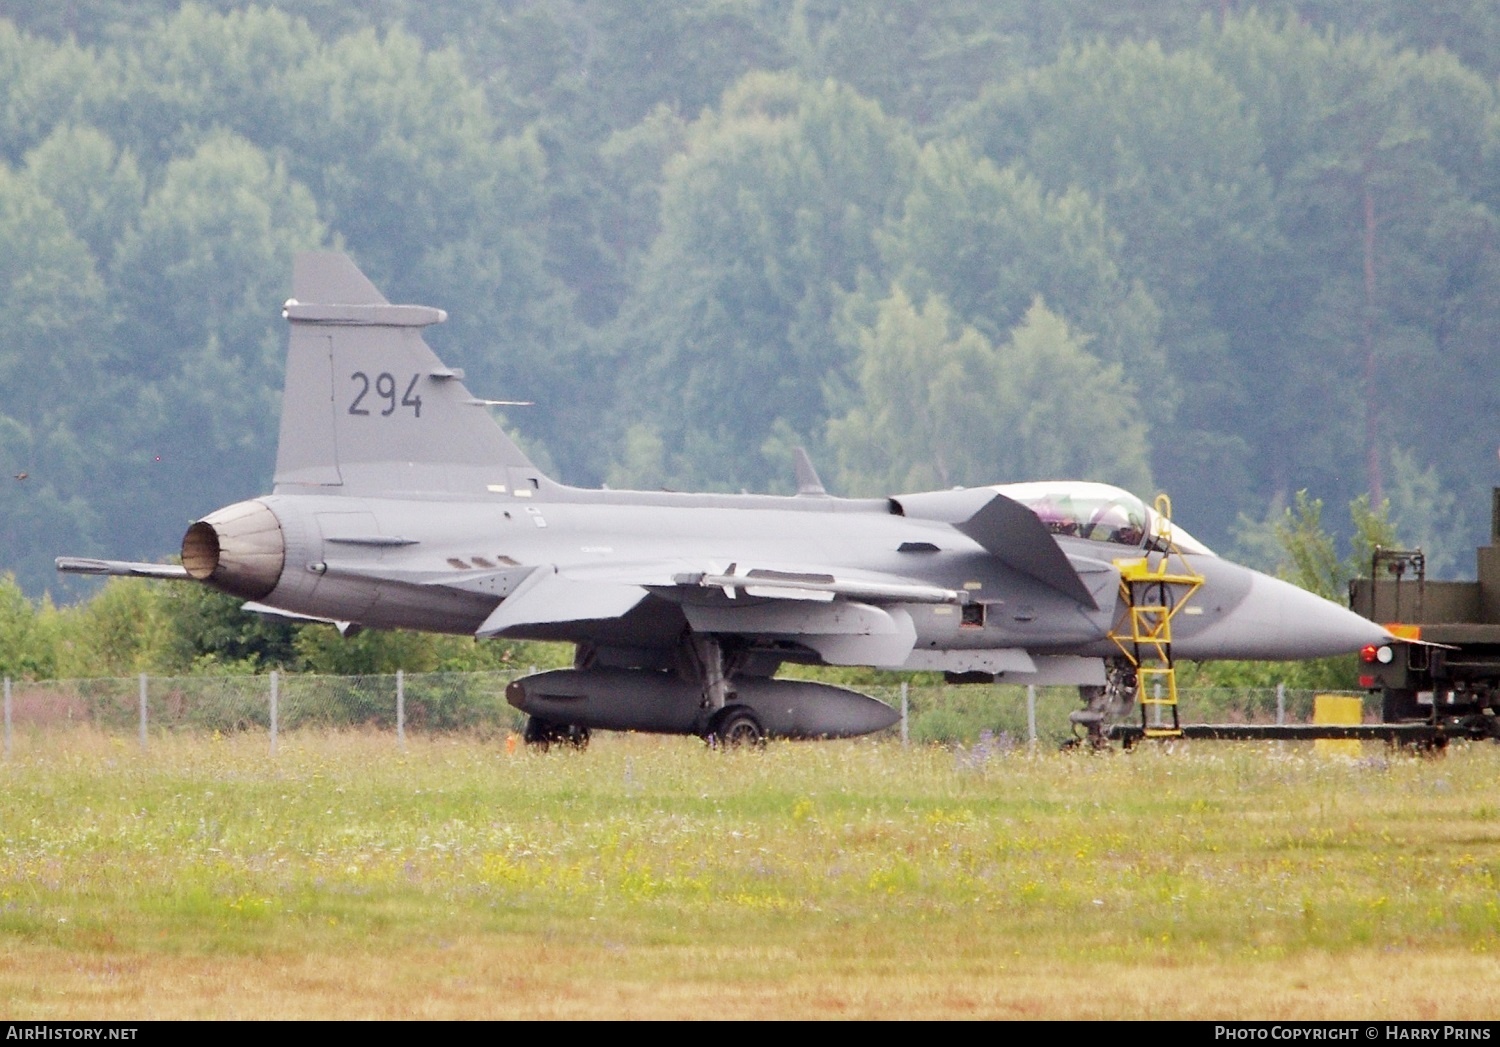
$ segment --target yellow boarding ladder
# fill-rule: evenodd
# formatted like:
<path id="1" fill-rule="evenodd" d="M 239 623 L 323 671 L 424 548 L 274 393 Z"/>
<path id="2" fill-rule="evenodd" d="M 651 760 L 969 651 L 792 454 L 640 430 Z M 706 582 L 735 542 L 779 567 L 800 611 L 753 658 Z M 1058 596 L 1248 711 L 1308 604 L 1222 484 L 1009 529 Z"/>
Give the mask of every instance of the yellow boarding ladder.
<path id="1" fill-rule="evenodd" d="M 1165 541 L 1166 551 L 1157 555 L 1154 564 L 1151 556 L 1114 559 L 1113 564 L 1120 572 L 1120 592 L 1127 611 L 1108 634 L 1135 669 L 1144 736 L 1149 737 L 1180 737 L 1182 732 L 1178 715 L 1178 695 L 1171 646 L 1171 622 L 1204 582 L 1203 576 L 1192 569 L 1172 538 L 1170 499 L 1163 493 L 1156 498 L 1155 509 L 1164 524 L 1158 537 Z M 1171 725 L 1149 722 L 1148 708 L 1171 707 Z M 1164 695 L 1148 684 L 1164 683 Z"/>

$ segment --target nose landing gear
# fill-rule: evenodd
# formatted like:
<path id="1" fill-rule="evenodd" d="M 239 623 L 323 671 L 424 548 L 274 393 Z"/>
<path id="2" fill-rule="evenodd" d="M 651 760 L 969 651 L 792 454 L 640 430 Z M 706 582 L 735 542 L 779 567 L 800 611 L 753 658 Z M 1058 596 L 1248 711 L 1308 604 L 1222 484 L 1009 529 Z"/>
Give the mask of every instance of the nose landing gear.
<path id="1" fill-rule="evenodd" d="M 1123 719 L 1135 705 L 1139 682 L 1135 666 L 1122 657 L 1107 662 L 1106 684 L 1102 686 L 1079 686 L 1079 693 L 1085 708 L 1070 713 L 1069 720 L 1075 735 L 1065 746 L 1071 748 L 1086 745 L 1097 750 L 1108 746 L 1106 731 L 1108 726 Z"/>

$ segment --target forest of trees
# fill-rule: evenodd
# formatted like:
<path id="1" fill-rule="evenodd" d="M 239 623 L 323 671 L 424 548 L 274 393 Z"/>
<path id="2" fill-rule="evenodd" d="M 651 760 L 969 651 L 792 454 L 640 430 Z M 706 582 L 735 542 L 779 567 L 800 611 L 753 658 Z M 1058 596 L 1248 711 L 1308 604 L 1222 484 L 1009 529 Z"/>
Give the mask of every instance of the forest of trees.
<path id="1" fill-rule="evenodd" d="M 427 336 L 479 396 L 536 401 L 504 417 L 543 466 L 571 484 L 791 491 L 793 446 L 806 445 L 835 493 L 857 495 L 1066 475 L 1170 492 L 1182 522 L 1208 544 L 1251 557 L 1302 489 L 1332 505 L 1387 502 L 1401 541 L 1424 544 L 1435 572 L 1465 571 L 1484 530 L 1500 432 L 1500 6 L 1489 0 L 888 1 L 812 0 L 394 0 L 257 3 L 88 0 L 38 4 L 0 0 L 0 442 L 0 563 L 30 599 L 95 592 L 52 571 L 58 553 L 160 559 L 173 554 L 190 519 L 268 488 L 274 456 L 292 253 L 325 245 L 347 250 L 392 299 L 444 307 L 452 318 Z"/>

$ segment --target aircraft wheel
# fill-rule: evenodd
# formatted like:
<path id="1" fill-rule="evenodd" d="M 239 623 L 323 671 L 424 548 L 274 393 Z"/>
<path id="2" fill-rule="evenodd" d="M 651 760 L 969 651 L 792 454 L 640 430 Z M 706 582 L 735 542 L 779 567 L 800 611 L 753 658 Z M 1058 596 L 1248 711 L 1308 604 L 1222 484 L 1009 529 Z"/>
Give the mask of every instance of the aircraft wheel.
<path id="1" fill-rule="evenodd" d="M 766 734 L 763 726 L 752 710 L 744 706 L 729 706 L 717 713 L 713 719 L 708 737 L 710 744 L 720 748 L 763 747 L 766 741 Z"/>
<path id="2" fill-rule="evenodd" d="M 536 748 L 542 751 L 547 751 L 552 743 L 557 740 L 556 734 L 557 726 L 551 722 L 531 715 L 527 720 L 523 732 L 523 740 L 527 746 Z"/>
<path id="3" fill-rule="evenodd" d="M 531 715 L 527 720 L 523 732 L 523 740 L 527 745 L 539 747 L 545 750 L 555 739 L 555 725 L 548 721 Z"/>
<path id="4" fill-rule="evenodd" d="M 590 738 L 589 728 L 576 725 L 564 724 L 532 716 L 528 718 L 523 734 L 523 740 L 529 745 L 546 752 L 553 744 L 564 745 L 580 750 L 587 748 Z"/>

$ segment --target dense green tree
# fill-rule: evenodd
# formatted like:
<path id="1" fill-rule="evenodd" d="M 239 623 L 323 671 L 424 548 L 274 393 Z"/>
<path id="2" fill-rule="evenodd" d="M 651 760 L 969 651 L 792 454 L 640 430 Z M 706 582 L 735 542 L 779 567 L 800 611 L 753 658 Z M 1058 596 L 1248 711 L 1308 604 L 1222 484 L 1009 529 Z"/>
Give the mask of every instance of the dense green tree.
<path id="1" fill-rule="evenodd" d="M 1065 52 L 1057 61 L 986 92 L 954 125 L 972 136 L 996 163 L 1018 165 L 1054 194 L 1078 186 L 1100 202 L 1110 227 L 1121 236 L 1117 256 L 1123 270 L 1142 282 L 1161 309 L 1160 338 L 1180 400 L 1168 394 L 1150 372 L 1130 371 L 1152 396 L 1142 407 L 1162 429 L 1154 460 L 1165 484 L 1215 531 L 1215 501 L 1204 496 L 1217 485 L 1248 490 L 1254 467 L 1249 439 L 1233 427 L 1262 393 L 1264 373 L 1253 360 L 1259 348 L 1245 319 L 1261 315 L 1274 290 L 1265 262 L 1277 246 L 1270 180 L 1260 161 L 1261 137 L 1237 90 L 1199 54 L 1164 52 L 1156 42 L 1096 43 Z M 1233 498 L 1222 506 L 1221 520 L 1232 519 Z"/>
<path id="2" fill-rule="evenodd" d="M 756 75 L 731 90 L 719 111 L 703 115 L 690 130 L 686 151 L 668 164 L 663 187 L 662 231 L 647 258 L 632 305 L 620 318 L 626 370 L 619 394 L 621 406 L 637 419 L 648 412 L 666 443 L 671 485 L 712 482 L 763 487 L 785 470 L 783 462 L 768 462 L 759 449 L 780 421 L 804 437 L 820 429 L 825 415 L 824 386 L 847 369 L 852 354 L 832 337 L 830 325 L 843 295 L 853 288 L 861 271 L 879 264 L 873 233 L 895 212 L 917 153 L 910 135 L 876 106 L 833 82 L 813 86 L 789 75 Z"/>
<path id="3" fill-rule="evenodd" d="M 1189 304 L 1252 279 L 1272 231 L 1270 182 L 1260 164 L 1260 136 L 1236 89 L 1199 56 L 1189 53 L 1166 54 L 1156 44 L 1089 45 L 985 95 L 958 126 L 976 135 L 985 153 L 999 164 L 1019 162 L 1053 191 L 1081 185 L 1102 202 L 1111 223 L 1123 235 L 1123 255 L 1166 302 Z"/>
<path id="4" fill-rule="evenodd" d="M 1012 168 L 1000 169 L 959 142 L 924 147 L 899 216 L 879 238 L 882 269 L 917 297 L 939 292 L 964 320 L 993 340 L 1000 340 L 1020 321 L 1038 294 L 1092 340 L 1091 352 L 1143 379 L 1163 385 L 1163 360 L 1155 338 L 1159 315 L 1140 282 L 1121 273 L 1119 237 L 1106 226 L 1103 212 L 1086 194 L 1075 189 L 1048 196 L 1037 181 Z"/>
<path id="5" fill-rule="evenodd" d="M 216 502 L 265 489 L 285 328 L 274 318 L 294 245 L 345 246 L 393 298 L 446 307 L 453 319 L 427 334 L 481 394 L 537 400 L 512 416 L 538 457 L 576 482 L 785 487 L 789 447 L 822 442 L 827 422 L 859 407 L 860 338 L 894 288 L 949 309 L 952 341 L 969 329 L 1001 353 L 1038 294 L 1088 358 L 1121 367 L 1149 424 L 1154 469 L 1202 538 L 1221 540 L 1227 520 L 1308 487 L 1341 502 L 1370 487 L 1388 494 L 1401 521 L 1448 504 L 1460 527 L 1421 540 L 1463 551 L 1480 537 L 1496 439 L 1482 423 L 1500 408 L 1494 346 L 1500 339 L 1500 124 L 1494 79 L 1500 8 L 1487 0 L 1203 0 L 1182 4 L 955 0 L 863 6 L 839 0 L 689 0 L 673 5 L 595 0 L 379 0 L 357 5 L 320 0 L 75 0 L 53 5 L 0 2 L 0 297 L 16 327 L 0 355 L 0 540 L 25 591 L 56 585 L 50 557 L 64 550 L 155 558 L 173 548 L 185 520 Z M 191 478 L 194 505 L 158 494 Z"/>
<path id="6" fill-rule="evenodd" d="M 1072 0 L 1066 4 L 1042 0 L 1000 0 L 994 5 L 1005 14 L 1005 26 L 1027 44 L 1027 64 L 1038 67 L 1053 61 L 1061 49 L 1075 48 L 1099 41 L 1111 43 L 1156 41 L 1170 47 L 1190 38 L 1204 17 L 1215 17 L 1244 4 L 1245 0 L 1181 0 L 1165 4 L 1150 0 Z"/>
<path id="7" fill-rule="evenodd" d="M 64 39 L 73 38 L 96 45 L 112 34 L 133 29 L 143 28 L 179 5 L 182 0 L 66 0 L 56 3 L 37 3 L 32 0 L 0 0 L 0 18 L 39 38 Z"/>
<path id="8" fill-rule="evenodd" d="M 1134 391 L 1118 363 L 1107 364 L 1090 354 L 1064 320 L 1036 299 L 1002 345 L 996 345 L 972 326 L 959 327 L 941 297 L 929 296 L 919 309 L 900 288 L 876 306 L 874 322 L 858 332 L 861 352 L 856 403 L 844 416 L 829 423 L 829 444 L 838 451 L 842 485 L 849 493 L 875 495 L 930 488 L 1044 478 L 1090 477 L 1151 494 L 1146 424 L 1133 405 Z"/>
<path id="9" fill-rule="evenodd" d="M 0 549 L 33 554 L 6 560 L 27 588 L 36 593 L 53 577 L 50 559 L 36 551 L 62 552 L 59 543 L 71 543 L 82 552 L 93 548 L 94 513 L 79 492 L 85 488 L 92 448 L 87 441 L 89 399 L 104 386 L 102 364 L 106 346 L 103 288 L 85 244 L 73 234 L 62 211 L 29 180 L 0 166 L 0 310 L 6 321 L 6 337 L 0 341 L 0 477 Z"/>
<path id="10" fill-rule="evenodd" d="M 94 590 L 88 600 L 58 609 L 49 600 L 29 601 L 11 576 L 0 574 L 0 675 L 32 678 L 253 673 L 273 670 L 340 674 L 496 670 L 567 665 L 572 655 L 567 645 L 499 641 L 478 642 L 469 637 L 370 630 L 343 636 L 332 627 L 270 619 L 241 610 L 240 601 L 199 585 L 113 578 Z"/>
<path id="11" fill-rule="evenodd" d="M 611 321 L 620 307 L 639 242 L 629 233 L 646 227 L 653 236 L 661 161 L 646 169 L 619 166 L 600 154 L 615 133 L 628 132 L 660 109 L 680 120 L 711 106 L 729 85 L 754 68 L 782 68 L 779 2 L 665 4 L 590 0 L 547 0 L 479 5 L 450 0 L 439 4 L 411 4 L 402 22 L 432 48 L 445 45 L 462 55 L 473 81 L 483 84 L 494 114 L 506 126 L 529 125 L 545 153 L 548 179 L 532 199 L 545 217 L 547 268 L 573 292 L 579 317 L 593 326 Z M 621 181 L 631 170 L 640 170 L 641 181 Z M 567 436 L 573 426 L 558 426 L 556 435 Z"/>
<path id="12" fill-rule="evenodd" d="M 57 668 L 56 647 L 50 635 L 48 617 L 55 617 L 48 607 L 46 616 L 29 601 L 13 576 L 7 573 L 0 576 L 0 677 L 43 679 L 55 676 Z"/>
<path id="13" fill-rule="evenodd" d="M 1446 486 L 1435 466 L 1421 467 L 1414 454 L 1401 448 L 1393 448 L 1390 454 L 1387 486 L 1390 522 L 1395 538 L 1408 548 L 1421 548 L 1424 553 L 1427 576 L 1436 579 L 1442 578 L 1473 577 L 1474 563 L 1466 515 L 1459 507 L 1459 493 Z"/>
<path id="14" fill-rule="evenodd" d="M 343 637 L 331 626 L 311 625 L 298 628 L 295 640 L 298 668 L 302 671 L 339 675 L 390 674 L 400 669 L 409 672 L 464 672 L 561 667 L 571 664 L 571 648 L 567 645 L 492 640 L 480 641 L 467 637 L 394 630 L 365 630 Z"/>
<path id="15" fill-rule="evenodd" d="M 58 416 L 53 406 L 57 393 L 74 381 L 94 381 L 104 347 L 97 329 L 101 321 L 103 288 L 86 245 L 73 233 L 62 210 L 30 181 L 0 166 L 0 242 L 7 248 L 0 255 L 0 315 L 5 316 L 6 336 L 0 346 L 0 401 L 7 415 L 33 427 Z"/>
<path id="16" fill-rule="evenodd" d="M 986 85 L 1020 70 L 1026 46 L 1013 29 L 1008 5 L 978 0 L 893 0 L 875 5 L 806 1 L 792 5 L 786 35 L 800 71 L 814 80 L 831 77 L 880 102 L 885 109 L 925 126 L 940 121 L 953 106 L 974 99 Z"/>
<path id="17" fill-rule="evenodd" d="M 170 163 L 133 227 L 121 241 L 113 278 L 123 304 L 125 331 L 117 363 L 127 373 L 156 381 L 174 374 L 181 365 L 181 355 L 217 342 L 247 369 L 253 385 L 262 386 L 279 372 L 282 333 L 274 328 L 278 306 L 287 294 L 292 253 L 318 246 L 327 235 L 312 194 L 256 146 L 236 136 L 221 133 L 206 140 L 192 155 Z"/>
<path id="18" fill-rule="evenodd" d="M 77 607 L 68 634 L 67 649 L 59 654 L 58 667 L 60 676 L 117 677 L 155 671 L 160 666 L 172 664 L 168 654 L 173 639 L 167 627 L 164 605 L 168 593 L 161 585 L 138 579 L 110 579 L 92 598 Z"/>
<path id="19" fill-rule="evenodd" d="M 645 421 L 627 426 L 621 446 L 605 477 L 606 486 L 616 489 L 649 489 L 660 485 L 668 472 L 665 444 L 658 427 Z"/>
<path id="20" fill-rule="evenodd" d="M 1458 512 L 1467 515 L 1480 505 L 1494 439 L 1481 426 L 1433 423 L 1487 417 L 1499 406 L 1487 342 L 1499 328 L 1493 179 L 1495 91 L 1447 54 L 1403 52 L 1381 37 L 1322 35 L 1303 25 L 1249 18 L 1230 21 L 1203 44 L 1216 66 L 1234 82 L 1263 126 L 1282 242 L 1273 267 L 1286 277 L 1264 315 L 1267 334 L 1260 364 L 1281 381 L 1281 411 L 1264 413 L 1253 444 L 1285 448 L 1282 454 L 1264 457 L 1273 489 L 1286 493 L 1294 479 L 1349 498 L 1362 489 L 1383 494 L 1385 465 L 1392 446 L 1406 446 L 1442 466 L 1449 484 L 1463 490 Z"/>
<path id="21" fill-rule="evenodd" d="M 341 39 L 288 75 L 288 92 L 304 115 L 283 130 L 282 142 L 291 152 L 291 170 L 316 194 L 325 217 L 359 251 L 362 264 L 378 285 L 401 287 L 408 283 L 426 251 L 462 236 L 474 223 L 489 227 L 496 219 L 491 207 L 529 207 L 521 193 L 514 199 L 492 197 L 513 165 L 495 164 L 496 128 L 486 106 L 483 92 L 467 78 L 453 53 L 424 51 L 416 38 L 397 31 L 381 36 L 369 31 Z"/>
<path id="22" fill-rule="evenodd" d="M 1487 0 L 1312 0 L 1303 0 L 1297 6 L 1301 14 L 1315 25 L 1335 27 L 1341 31 L 1383 35 L 1406 47 L 1422 51 L 1446 50 L 1456 56 L 1472 69 L 1493 81 L 1500 72 L 1500 10 Z"/>
<path id="23" fill-rule="evenodd" d="M 621 284 L 616 295 L 600 295 L 598 318 L 612 318 L 617 312 L 627 288 L 624 277 L 634 272 L 660 231 L 660 183 L 667 161 L 685 149 L 689 124 L 674 111 L 663 104 L 634 127 L 612 133 L 598 149 L 600 171 L 596 185 L 608 203 L 601 211 L 599 234 L 608 255 L 612 258 Z M 580 298 L 580 305 L 592 311 Z"/>
<path id="24" fill-rule="evenodd" d="M 1323 501 L 1303 490 L 1296 492 L 1291 504 L 1273 505 L 1263 520 L 1241 515 L 1236 527 L 1238 557 L 1260 569 L 1273 573 L 1309 591 L 1338 603 L 1347 603 L 1350 579 L 1367 575 L 1374 547 L 1397 547 L 1401 541 L 1387 503 L 1373 510 L 1367 496 L 1360 496 L 1349 503 L 1350 528 L 1347 539 L 1331 529 L 1323 516 Z"/>
<path id="25" fill-rule="evenodd" d="M 53 43 L 20 31 L 12 22 L 0 17 L 0 157 L 13 164 L 19 163 L 25 152 L 46 138 L 57 125 L 77 119 L 89 101 L 107 96 L 110 85 L 101 74 L 93 55 L 70 42 Z"/>
<path id="26" fill-rule="evenodd" d="M 145 196 L 145 181 L 131 152 L 117 148 L 106 134 L 93 126 L 59 125 L 48 137 L 25 155 L 24 172 L 36 188 L 61 208 L 73 233 L 86 244 L 96 264 L 107 268 L 117 244 L 139 215 Z"/>
<path id="27" fill-rule="evenodd" d="M 296 640 L 300 627 L 284 620 L 266 618 L 240 609 L 243 601 L 200 585 L 158 583 L 156 595 L 161 612 L 161 627 L 166 637 L 162 652 L 162 661 L 153 668 L 164 673 L 246 671 L 297 668 Z"/>
<path id="28" fill-rule="evenodd" d="M 120 487 L 98 498 L 119 529 L 111 538 L 123 547 L 172 547 L 186 522 L 224 503 L 259 493 L 265 486 L 274 453 L 285 333 L 275 305 L 288 297 L 293 252 L 319 246 L 327 235 L 310 193 L 253 144 L 222 132 L 206 140 L 191 156 L 172 162 L 117 251 L 113 277 L 123 315 L 115 353 L 112 388 L 99 406 L 99 417 L 116 436 L 118 456 L 110 463 Z"/>
<path id="29" fill-rule="evenodd" d="M 283 142 L 292 128 L 305 127 L 310 131 L 325 118 L 322 111 L 308 107 L 291 80 L 319 58 L 319 41 L 306 24 L 277 10 L 252 7 L 222 16 L 197 3 L 188 3 L 125 45 L 106 50 L 102 57 L 113 89 L 90 105 L 96 125 L 113 129 L 116 139 L 153 170 L 175 158 L 192 153 L 205 136 L 227 129 L 267 150 Z"/>

